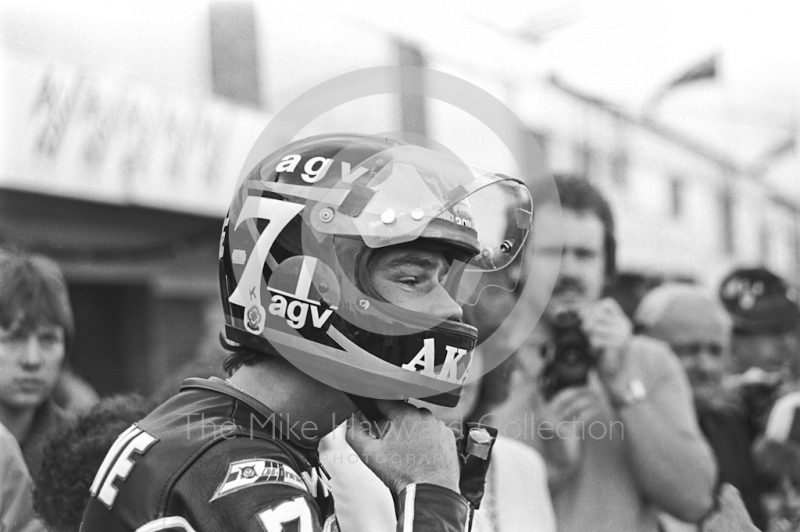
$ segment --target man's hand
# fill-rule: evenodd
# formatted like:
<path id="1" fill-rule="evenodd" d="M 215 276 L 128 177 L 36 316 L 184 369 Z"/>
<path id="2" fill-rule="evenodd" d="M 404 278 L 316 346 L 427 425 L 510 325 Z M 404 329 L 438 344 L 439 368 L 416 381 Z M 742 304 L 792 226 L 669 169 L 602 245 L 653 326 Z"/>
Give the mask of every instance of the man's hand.
<path id="1" fill-rule="evenodd" d="M 577 311 L 582 319 L 582 326 L 593 348 L 600 352 L 600 357 L 598 368 L 600 376 L 606 384 L 611 384 L 623 369 L 625 352 L 632 337 L 633 328 L 630 321 L 616 301 L 610 298 L 604 298 Z"/>
<path id="2" fill-rule="evenodd" d="M 362 460 L 394 494 L 398 494 L 410 483 L 426 483 L 439 485 L 459 493 L 459 483 L 460 469 L 454 432 L 442 422 L 436 419 L 431 412 L 399 401 L 376 400 L 377 406 L 386 419 L 375 426 L 359 413 L 349 419 L 346 439 Z"/>
<path id="3" fill-rule="evenodd" d="M 540 415 L 539 432 L 541 437 L 546 440 L 545 453 L 551 483 L 556 484 L 561 480 L 568 477 L 577 469 L 582 457 L 581 426 L 586 422 L 595 419 L 601 411 L 601 400 L 596 391 L 586 387 L 570 387 L 561 391 L 548 403 L 544 404 Z M 549 434 L 542 431 L 545 427 L 550 428 L 553 432 Z"/>

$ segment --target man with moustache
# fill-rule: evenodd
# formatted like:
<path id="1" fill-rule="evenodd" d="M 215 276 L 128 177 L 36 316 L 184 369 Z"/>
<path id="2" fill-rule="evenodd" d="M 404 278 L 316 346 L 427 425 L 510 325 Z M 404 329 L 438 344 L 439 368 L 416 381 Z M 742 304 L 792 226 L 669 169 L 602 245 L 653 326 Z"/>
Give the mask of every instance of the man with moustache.
<path id="1" fill-rule="evenodd" d="M 539 449 L 546 460 L 558 530 L 563 532 L 604 531 L 658 531 L 657 514 L 661 509 L 685 521 L 698 521 L 712 509 L 716 472 L 713 456 L 698 427 L 693 408 L 691 390 L 679 361 L 663 343 L 633 335 L 632 324 L 615 301 L 602 297 L 605 288 L 614 275 L 615 246 L 613 218 L 608 203 L 590 183 L 578 177 L 556 176 L 563 221 L 563 247 L 540 240 L 538 256 L 528 252 L 531 261 L 561 261 L 558 280 L 540 321 L 518 353 L 526 380 L 527 397 L 503 417 L 535 414 L 536 433 L 523 435 L 523 440 Z M 565 310 L 576 313 L 595 362 L 584 385 L 568 386 L 546 398 L 542 379 L 554 347 L 554 323 Z M 557 205 L 545 204 L 538 207 L 535 216 L 547 216 L 546 210 L 558 209 Z M 536 298 L 527 302 L 533 309 Z"/>

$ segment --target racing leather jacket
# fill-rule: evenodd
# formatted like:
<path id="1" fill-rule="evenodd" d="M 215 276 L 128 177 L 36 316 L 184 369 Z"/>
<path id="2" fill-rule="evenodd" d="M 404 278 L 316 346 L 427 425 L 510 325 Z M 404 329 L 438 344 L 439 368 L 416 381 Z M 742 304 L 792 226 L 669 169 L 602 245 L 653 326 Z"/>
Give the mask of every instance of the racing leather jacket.
<path id="1" fill-rule="evenodd" d="M 212 377 L 208 379 L 188 379 L 179 393 L 119 436 L 98 471 L 91 488 L 91 497 L 84 514 L 81 532 L 239 532 L 333 532 L 339 530 L 326 473 L 319 463 L 316 443 L 303 438 L 286 421 L 253 398 Z M 469 511 L 468 503 L 461 495 L 443 487 L 427 484 L 411 484 L 398 495 L 398 532 L 456 532 L 466 530 Z"/>

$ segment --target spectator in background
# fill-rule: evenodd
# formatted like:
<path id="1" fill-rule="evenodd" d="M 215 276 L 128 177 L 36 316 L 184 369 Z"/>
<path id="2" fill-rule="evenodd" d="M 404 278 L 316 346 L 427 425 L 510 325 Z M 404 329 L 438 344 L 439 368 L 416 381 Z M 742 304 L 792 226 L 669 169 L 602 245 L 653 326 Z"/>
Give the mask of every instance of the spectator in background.
<path id="1" fill-rule="evenodd" d="M 105 398 L 87 412 L 63 421 L 59 426 L 59 430 L 50 437 L 44 448 L 40 473 L 35 480 L 35 488 L 33 501 L 35 510 L 52 532 L 78 532 L 83 512 L 88 501 L 92 482 L 104 458 L 119 435 L 133 423 L 145 417 L 151 410 L 151 403 L 134 394 Z"/>
<path id="2" fill-rule="evenodd" d="M 615 270 L 614 225 L 610 207 L 599 191 L 582 178 L 556 177 L 556 183 L 561 202 L 563 226 L 563 246 L 540 240 L 537 247 L 543 258 L 530 260 L 560 261 L 559 276 L 542 318 L 518 354 L 527 381 L 515 405 L 509 405 L 505 420 L 529 419 L 533 410 L 537 433 L 524 435 L 525 442 L 539 447 L 547 463 L 558 530 L 563 532 L 606 531 L 656 532 L 658 510 L 665 510 L 686 521 L 701 520 L 712 508 L 716 469 L 712 453 L 696 423 L 690 386 L 679 362 L 663 343 L 632 335 L 632 325 L 618 304 L 602 295 Z M 550 397 L 541 379 L 556 366 L 544 363 L 554 355 L 555 321 L 567 310 L 578 314 L 581 332 L 590 346 L 583 351 L 596 361 L 584 384 L 564 387 Z M 544 216 L 559 206 L 547 204 L 537 207 L 537 216 Z M 574 364 L 560 365 L 574 378 Z"/>
<path id="3" fill-rule="evenodd" d="M 54 426 L 62 413 L 53 400 L 52 395 L 62 369 L 65 356 L 74 338 L 74 323 L 65 281 L 57 265 L 47 258 L 25 254 L 16 251 L 2 250 L 0 254 L 0 422 L 12 433 L 19 443 L 32 478 L 38 476 L 41 451 L 47 432 Z"/>
<path id="4" fill-rule="evenodd" d="M 643 299 L 636 312 L 634 320 L 643 334 L 666 342 L 680 358 L 693 389 L 698 420 L 702 431 L 713 449 L 719 469 L 718 483 L 729 483 L 738 489 L 753 523 L 762 530 L 766 528 L 766 518 L 761 502 L 762 486 L 758 479 L 750 450 L 756 435 L 738 389 L 730 390 L 723 387 L 723 378 L 730 368 L 731 319 L 719 302 L 697 287 L 684 284 L 668 284 L 654 289 Z"/>
<path id="5" fill-rule="evenodd" d="M 765 498 L 769 520 L 768 532 L 794 532 L 800 529 L 800 392 L 791 392 L 778 399 L 769 415 L 764 436 L 759 439 L 754 447 L 754 455 L 757 467 L 763 476 L 774 484 Z"/>
<path id="6" fill-rule="evenodd" d="M 732 355 L 732 370 L 734 375 L 727 379 L 728 387 L 740 389 L 756 433 L 763 432 L 769 410 L 779 396 L 789 391 L 798 389 L 798 327 L 800 323 L 800 309 L 797 303 L 797 292 L 778 276 L 764 268 L 741 268 L 733 271 L 722 281 L 719 292 L 720 297 L 733 322 Z"/>
<path id="7" fill-rule="evenodd" d="M 798 328 L 800 324 L 800 311 L 796 289 L 789 287 L 785 281 L 765 268 L 734 269 L 722 282 L 720 288 L 720 297 L 733 322 L 733 340 L 732 347 L 734 372 L 742 374 L 754 367 L 766 374 L 787 382 L 798 380 Z"/>
<path id="8" fill-rule="evenodd" d="M 67 412 L 80 412 L 86 410 L 96 403 L 100 398 L 94 389 L 71 368 L 69 362 L 65 361 L 61 370 L 58 380 L 52 393 L 53 400 L 58 407 Z M 7 245 L 0 248 L 0 253 L 14 253 L 13 248 Z"/>

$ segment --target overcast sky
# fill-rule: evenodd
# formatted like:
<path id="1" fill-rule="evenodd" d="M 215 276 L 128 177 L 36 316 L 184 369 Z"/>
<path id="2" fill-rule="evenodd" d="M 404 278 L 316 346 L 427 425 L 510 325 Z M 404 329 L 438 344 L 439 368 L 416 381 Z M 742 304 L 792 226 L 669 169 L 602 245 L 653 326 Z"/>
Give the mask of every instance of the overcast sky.
<path id="1" fill-rule="evenodd" d="M 658 115 L 669 122 L 677 123 L 719 145 L 734 149 L 744 159 L 757 156 L 762 150 L 785 137 L 796 124 L 800 107 L 800 3 L 775 0 L 759 1 L 693 1 L 681 0 L 638 2 L 630 0 L 606 0 L 584 5 L 578 11 L 584 15 L 572 25 L 553 32 L 542 48 L 555 70 L 564 77 L 619 102 L 640 110 L 660 85 L 696 62 L 714 53 L 719 53 L 718 76 L 715 81 L 687 85 L 667 96 L 657 110 Z"/>
<path id="2" fill-rule="evenodd" d="M 667 95 L 656 110 L 656 116 L 748 162 L 786 138 L 797 125 L 800 109 L 800 2 L 781 0 L 394 0 L 295 0 L 291 2 L 269 2 L 269 10 L 301 32 L 306 17 L 337 17 L 357 26 L 419 42 L 430 55 L 448 58 L 451 63 L 470 65 L 487 77 L 496 75 L 520 83 L 554 73 L 571 84 L 639 113 L 661 85 L 688 67 L 714 53 L 719 53 L 718 79 L 685 86 Z M 18 6 L 64 13 L 86 23 L 114 9 L 134 13 L 138 19 L 152 12 L 153 24 L 167 27 L 172 16 L 180 16 L 182 6 L 198 6 L 193 0 L 173 0 L 166 5 L 160 0 L 125 2 L 78 0 L 66 3 L 49 0 L 5 0 Z M 308 35 L 322 47 L 325 35 Z"/>

